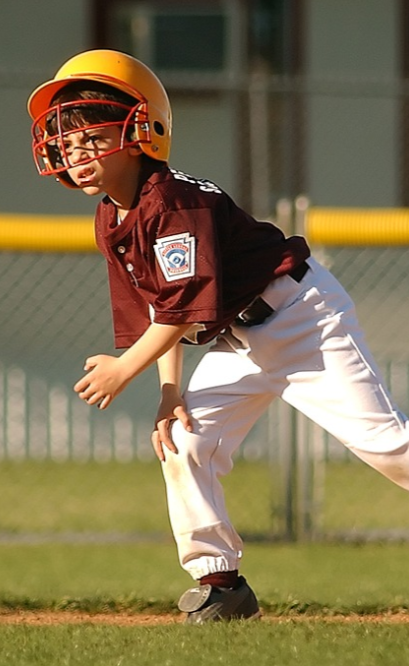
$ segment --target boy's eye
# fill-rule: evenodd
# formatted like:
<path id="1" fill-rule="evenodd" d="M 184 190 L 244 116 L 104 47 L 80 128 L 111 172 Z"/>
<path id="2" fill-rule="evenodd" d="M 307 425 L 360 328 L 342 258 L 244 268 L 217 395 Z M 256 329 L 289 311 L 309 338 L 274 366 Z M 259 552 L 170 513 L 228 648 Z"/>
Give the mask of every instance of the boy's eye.
<path id="1" fill-rule="evenodd" d="M 94 134 L 96 135 L 86 135 L 77 147 L 80 148 L 81 146 L 86 149 L 90 149 L 99 148 L 103 142 L 103 137 L 100 135 Z M 69 156 L 73 153 L 76 147 L 76 143 L 67 139 L 62 142 L 58 141 L 56 142 L 57 146 L 56 147 L 63 153 Z"/>
<path id="2" fill-rule="evenodd" d="M 86 143 L 88 143 L 94 146 L 98 146 L 100 144 L 103 139 L 104 138 L 100 135 L 94 134 L 96 135 L 87 135 L 86 139 Z"/>
<path id="3" fill-rule="evenodd" d="M 54 149 L 55 150 L 61 154 L 71 155 L 73 150 L 72 145 L 72 143 L 68 141 L 57 141 L 55 142 L 50 142 L 50 144 Z"/>

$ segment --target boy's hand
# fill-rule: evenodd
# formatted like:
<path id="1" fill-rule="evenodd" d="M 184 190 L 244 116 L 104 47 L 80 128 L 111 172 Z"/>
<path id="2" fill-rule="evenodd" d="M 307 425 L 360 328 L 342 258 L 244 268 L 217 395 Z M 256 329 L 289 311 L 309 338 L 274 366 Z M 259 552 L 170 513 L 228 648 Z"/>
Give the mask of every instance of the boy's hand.
<path id="1" fill-rule="evenodd" d="M 98 404 L 99 409 L 105 409 L 120 392 L 126 387 L 130 380 L 127 376 L 125 369 L 125 365 L 120 358 L 101 354 L 87 359 L 84 368 L 88 373 L 74 385 L 74 390 L 80 398 L 90 405 Z"/>
<path id="2" fill-rule="evenodd" d="M 187 431 L 192 432 L 193 429 L 191 420 L 186 410 L 186 405 L 177 388 L 170 385 L 165 385 L 162 390 L 162 398 L 159 406 L 155 423 L 155 428 L 152 434 L 151 439 L 153 447 L 157 456 L 161 462 L 165 462 L 165 455 L 163 447 L 164 446 L 174 453 L 178 452 L 176 447 L 171 438 L 170 431 L 172 423 L 176 420 L 179 420 Z"/>

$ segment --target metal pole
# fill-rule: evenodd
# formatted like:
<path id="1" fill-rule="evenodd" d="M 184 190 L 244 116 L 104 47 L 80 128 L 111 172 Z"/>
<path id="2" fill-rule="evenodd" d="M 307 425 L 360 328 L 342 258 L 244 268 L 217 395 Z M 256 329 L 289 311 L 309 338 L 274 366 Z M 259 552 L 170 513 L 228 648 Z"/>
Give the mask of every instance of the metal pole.
<path id="1" fill-rule="evenodd" d="M 271 215 L 270 189 L 270 165 L 268 141 L 269 130 L 268 107 L 268 80 L 264 72 L 253 72 L 250 77 L 249 88 L 249 117 L 251 182 L 251 193 L 252 213 L 256 218 L 264 220 Z"/>

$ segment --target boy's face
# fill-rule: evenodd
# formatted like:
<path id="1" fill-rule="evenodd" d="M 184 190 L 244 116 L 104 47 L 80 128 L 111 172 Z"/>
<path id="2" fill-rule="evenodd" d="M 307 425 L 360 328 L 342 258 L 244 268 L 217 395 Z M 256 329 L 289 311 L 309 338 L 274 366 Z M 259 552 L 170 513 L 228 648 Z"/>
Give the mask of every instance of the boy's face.
<path id="1" fill-rule="evenodd" d="M 58 139 L 56 148 L 59 150 L 63 164 L 68 167 L 67 173 L 76 185 L 88 195 L 94 195 L 102 193 L 114 195 L 134 173 L 135 155 L 140 154 L 140 149 L 133 146 L 126 146 L 120 150 L 121 138 L 121 130 L 117 125 L 109 126 L 84 128 L 69 133 L 65 133 L 63 139 Z M 105 154 L 116 149 L 118 151 L 108 155 Z M 59 145 L 63 140 L 63 146 Z"/>

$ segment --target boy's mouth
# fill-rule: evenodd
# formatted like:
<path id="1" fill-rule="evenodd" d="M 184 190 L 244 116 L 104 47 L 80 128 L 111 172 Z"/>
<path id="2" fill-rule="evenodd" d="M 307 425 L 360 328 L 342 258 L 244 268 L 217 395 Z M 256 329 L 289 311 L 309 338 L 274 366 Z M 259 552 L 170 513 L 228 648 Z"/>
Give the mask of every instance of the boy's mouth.
<path id="1" fill-rule="evenodd" d="M 76 178 L 79 184 L 85 185 L 94 179 L 95 173 L 93 169 L 88 167 L 83 169 L 78 172 Z"/>

